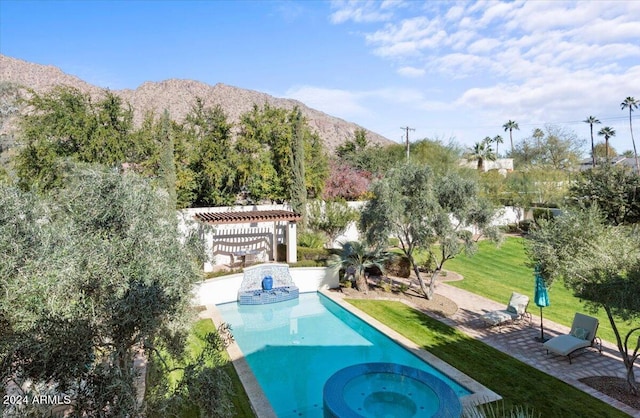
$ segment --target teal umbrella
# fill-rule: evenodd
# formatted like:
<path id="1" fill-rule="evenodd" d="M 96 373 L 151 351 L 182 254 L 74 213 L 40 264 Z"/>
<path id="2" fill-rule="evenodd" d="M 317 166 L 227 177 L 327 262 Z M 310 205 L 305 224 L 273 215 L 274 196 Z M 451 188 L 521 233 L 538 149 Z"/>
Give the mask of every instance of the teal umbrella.
<path id="1" fill-rule="evenodd" d="M 549 297 L 548 292 L 544 279 L 541 274 L 539 266 L 536 266 L 535 271 L 535 286 L 534 301 L 537 306 L 540 307 L 541 327 L 541 334 L 539 338 L 536 338 L 537 341 L 544 342 L 548 340 L 544 337 L 543 319 L 542 308 L 550 305 Z"/>

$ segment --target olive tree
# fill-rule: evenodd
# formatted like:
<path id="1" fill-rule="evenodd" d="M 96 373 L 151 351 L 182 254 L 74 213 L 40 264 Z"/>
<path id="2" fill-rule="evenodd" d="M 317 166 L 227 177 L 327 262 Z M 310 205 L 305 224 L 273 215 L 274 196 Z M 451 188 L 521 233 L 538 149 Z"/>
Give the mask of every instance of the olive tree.
<path id="1" fill-rule="evenodd" d="M 66 186 L 49 195 L 40 196 L 11 187 L 0 185 L 0 328 L 0 387 L 14 383 L 18 386 L 29 381 L 70 397 L 73 416 L 138 416 L 143 408 L 135 382 L 137 373 L 132 363 L 136 355 L 153 353 L 157 344 L 176 354 L 183 348 L 193 285 L 200 279 L 201 247 L 195 238 L 186 237 L 179 232 L 175 212 L 168 209 L 166 192 L 153 189 L 136 175 L 86 167 L 73 170 L 65 182 Z"/>
<path id="2" fill-rule="evenodd" d="M 464 178 L 453 171 L 443 176 L 436 176 L 429 167 L 408 164 L 391 170 L 379 181 L 374 184 L 372 191 L 373 197 L 363 209 L 360 220 L 360 227 L 364 232 L 369 243 L 382 247 L 386 246 L 390 236 L 398 239 L 401 250 L 408 259 L 417 278 L 421 289 L 427 299 L 432 299 L 437 278 L 445 263 L 463 252 L 471 254 L 476 250 L 476 242 L 483 234 L 497 241 L 500 237 L 498 230 L 490 225 L 494 212 L 487 202 L 479 198 L 477 183 L 471 179 Z M 429 285 L 425 283 L 414 254 L 419 249 L 424 250 L 435 264 Z"/>
<path id="3" fill-rule="evenodd" d="M 570 206 L 578 208 L 586 208 L 595 203 L 610 225 L 632 224 L 640 223 L 640 174 L 634 172 L 627 167 L 611 166 L 604 166 L 582 172 L 574 181 L 569 188 L 569 198 L 567 202 Z"/>
<path id="4" fill-rule="evenodd" d="M 627 371 L 627 382 L 632 393 L 638 394 L 638 387 L 634 373 L 634 363 L 638 358 L 640 347 L 640 327 L 636 321 L 640 318 L 640 233 L 636 227 L 610 225 L 596 206 L 584 210 L 570 211 L 554 220 L 542 220 L 530 233 L 527 242 L 527 251 L 533 265 L 538 265 L 548 286 L 558 278 L 592 310 L 604 309 L 614 332 L 617 346 Z M 625 336 L 618 321 L 625 322 L 628 329 Z"/>
<path id="5" fill-rule="evenodd" d="M 308 205 L 308 226 L 315 231 L 319 231 L 325 234 L 328 240 L 327 246 L 331 247 L 339 235 L 343 234 L 347 229 L 351 223 L 357 220 L 359 213 L 354 209 L 350 208 L 345 201 L 328 201 L 326 202 L 315 200 Z"/>

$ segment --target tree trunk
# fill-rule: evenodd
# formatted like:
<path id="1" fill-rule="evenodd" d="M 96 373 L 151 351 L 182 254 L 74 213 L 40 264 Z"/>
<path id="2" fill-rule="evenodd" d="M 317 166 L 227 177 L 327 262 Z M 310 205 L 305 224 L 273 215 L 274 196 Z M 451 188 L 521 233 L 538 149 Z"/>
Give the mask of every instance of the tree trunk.
<path id="1" fill-rule="evenodd" d="M 367 279 L 365 275 L 360 273 L 356 273 L 355 282 L 356 280 L 356 286 L 358 290 L 359 291 L 368 294 L 368 283 Z"/>
<path id="2" fill-rule="evenodd" d="M 638 396 L 639 395 L 639 391 L 637 381 L 636 383 L 635 377 L 633 363 L 631 363 L 630 366 L 631 367 L 627 366 L 627 382 L 629 386 L 631 392 L 634 396 Z"/>
<path id="3" fill-rule="evenodd" d="M 424 295 L 427 300 L 431 300 L 433 297 L 433 290 L 432 286 L 427 287 L 420 273 L 419 269 L 414 260 L 412 256 L 407 255 L 409 259 L 410 263 L 417 278 L 420 286 L 420 288 Z"/>
<path id="4" fill-rule="evenodd" d="M 591 138 L 591 145 L 592 163 L 592 168 L 594 168 L 596 164 L 595 155 L 594 141 L 593 134 L 593 124 L 590 124 Z"/>
<path id="5" fill-rule="evenodd" d="M 637 173 L 640 174 L 640 165 L 636 148 L 636 146 L 633 134 L 632 123 L 632 108 L 630 104 L 629 106 L 629 111 L 630 119 L 629 117 L 630 125 L 630 130 L 633 148 L 634 154 L 635 164 Z"/>
<path id="6" fill-rule="evenodd" d="M 619 331 L 615 323 L 611 309 L 611 308 L 605 305 L 604 308 L 613 330 L 616 338 L 616 343 L 626 369 L 627 369 L 627 382 L 631 393 L 637 396 L 638 394 L 638 386 L 635 380 L 634 368 L 634 364 L 636 356 L 630 356 L 628 353 L 627 341 L 629 337 L 636 329 L 631 330 L 627 335 L 627 338 L 623 344 Z"/>

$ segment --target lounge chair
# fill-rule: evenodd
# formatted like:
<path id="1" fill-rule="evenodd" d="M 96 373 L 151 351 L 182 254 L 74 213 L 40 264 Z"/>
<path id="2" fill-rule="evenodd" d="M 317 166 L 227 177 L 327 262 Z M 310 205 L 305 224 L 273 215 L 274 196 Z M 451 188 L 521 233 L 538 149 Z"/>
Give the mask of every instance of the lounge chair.
<path id="1" fill-rule="evenodd" d="M 602 353 L 602 342 L 600 338 L 596 336 L 599 323 L 598 319 L 590 316 L 585 315 L 580 313 L 576 313 L 573 320 L 570 333 L 566 335 L 560 335 L 553 338 L 544 343 L 544 347 L 547 351 L 547 355 L 551 352 L 560 355 L 568 357 L 571 365 L 571 356 L 577 351 L 592 347 L 597 348 L 600 353 Z"/>
<path id="2" fill-rule="evenodd" d="M 528 320 L 529 324 L 531 324 L 531 314 L 527 310 L 529 302 L 529 297 L 516 292 L 513 292 L 506 309 L 487 312 L 481 316 L 481 318 L 487 326 L 496 326 L 500 327 L 507 324 L 518 323 L 523 320 Z"/>

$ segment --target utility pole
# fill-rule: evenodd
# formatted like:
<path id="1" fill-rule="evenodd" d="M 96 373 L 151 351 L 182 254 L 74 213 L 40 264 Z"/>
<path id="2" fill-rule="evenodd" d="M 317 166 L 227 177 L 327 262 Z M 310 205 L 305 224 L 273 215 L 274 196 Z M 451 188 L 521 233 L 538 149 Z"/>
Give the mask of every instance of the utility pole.
<path id="1" fill-rule="evenodd" d="M 406 149 L 406 153 L 407 163 L 409 160 L 409 149 L 410 151 L 409 144 L 409 131 L 415 131 L 415 129 L 407 126 L 399 128 L 405 131 Z"/>

